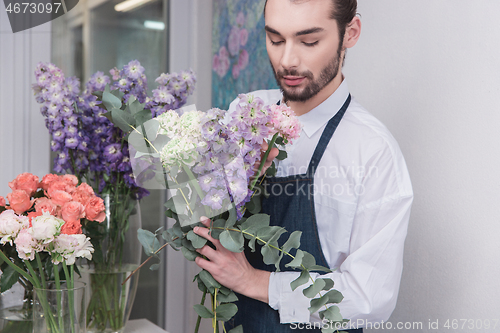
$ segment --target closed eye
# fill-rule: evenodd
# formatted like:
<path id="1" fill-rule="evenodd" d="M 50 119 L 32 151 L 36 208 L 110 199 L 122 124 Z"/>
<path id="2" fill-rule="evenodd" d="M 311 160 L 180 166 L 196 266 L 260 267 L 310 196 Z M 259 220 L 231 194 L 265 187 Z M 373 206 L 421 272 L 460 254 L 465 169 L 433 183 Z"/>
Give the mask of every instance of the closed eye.
<path id="1" fill-rule="evenodd" d="M 302 43 L 306 46 L 311 47 L 317 45 L 319 41 L 317 41 L 310 43 L 304 42 Z"/>
<path id="2" fill-rule="evenodd" d="M 274 41 L 270 39 L 270 43 L 273 45 L 280 45 L 282 43 L 284 42 L 282 40 L 276 41 Z"/>

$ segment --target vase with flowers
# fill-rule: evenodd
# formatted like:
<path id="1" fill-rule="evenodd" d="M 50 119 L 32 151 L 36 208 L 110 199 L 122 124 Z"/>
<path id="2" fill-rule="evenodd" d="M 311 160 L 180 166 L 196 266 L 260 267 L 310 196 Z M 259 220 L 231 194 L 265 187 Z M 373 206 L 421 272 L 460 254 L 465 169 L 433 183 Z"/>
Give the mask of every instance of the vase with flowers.
<path id="1" fill-rule="evenodd" d="M 115 68 L 110 71 L 110 76 L 98 71 L 88 80 L 82 93 L 77 78 L 65 78 L 63 72 L 53 64 L 39 64 L 35 70 L 36 82 L 33 87 L 37 101 L 41 104 L 41 111 L 52 138 L 51 149 L 57 153 L 54 162 L 54 170 L 61 173 L 74 173 L 80 181 L 84 180 L 105 202 L 105 221 L 99 225 L 84 223 L 81 227 L 91 238 L 95 251 L 92 261 L 81 266 L 84 278 L 89 284 L 87 323 L 88 329 L 93 332 L 122 331 L 129 316 L 137 286 L 138 278 L 122 285 L 123 277 L 136 268 L 140 262 L 141 246 L 137 239 L 137 230 L 141 227 L 138 201 L 150 192 L 138 185 L 151 176 L 147 170 L 139 176 L 133 174 L 128 143 L 123 129 L 115 127 L 105 115 L 106 111 L 101 96 L 106 86 L 111 87 L 117 99 L 130 104 L 133 112 L 146 105 L 147 112 L 134 112 L 134 117 L 139 119 L 148 116 L 156 116 L 171 108 L 182 106 L 193 91 L 196 80 L 193 71 L 160 75 L 156 80 L 158 84 L 151 97 L 147 97 L 147 80 L 142 65 L 136 60 L 132 60 L 121 69 Z"/>
<path id="2" fill-rule="evenodd" d="M 80 298 L 76 298 L 73 290 L 75 271 L 74 265 L 77 258 L 91 259 L 94 250 L 89 237 L 82 232 L 82 223 L 99 224 L 104 220 L 104 203 L 85 182 L 78 184 L 78 179 L 73 175 L 60 176 L 52 174 L 45 175 L 40 182 L 38 177 L 29 173 L 22 173 L 9 183 L 12 192 L 6 195 L 6 199 L 0 195 L 0 254 L 2 275 L 0 282 L 2 292 L 9 289 L 17 282 L 24 287 L 26 300 L 22 306 L 1 310 L 2 324 L 1 332 L 33 332 L 34 318 L 44 316 L 43 326 L 53 332 L 82 332 L 75 316 L 75 312 L 65 312 L 70 316 L 62 316 L 62 303 L 55 302 L 51 308 L 47 297 L 36 290 L 48 289 L 50 280 L 56 293 L 64 289 L 69 291 L 70 300 L 65 310 L 70 306 L 76 309 Z M 39 306 L 40 311 L 34 311 Z M 87 193 L 83 197 L 80 193 Z M 35 297 L 39 302 L 34 302 Z"/>

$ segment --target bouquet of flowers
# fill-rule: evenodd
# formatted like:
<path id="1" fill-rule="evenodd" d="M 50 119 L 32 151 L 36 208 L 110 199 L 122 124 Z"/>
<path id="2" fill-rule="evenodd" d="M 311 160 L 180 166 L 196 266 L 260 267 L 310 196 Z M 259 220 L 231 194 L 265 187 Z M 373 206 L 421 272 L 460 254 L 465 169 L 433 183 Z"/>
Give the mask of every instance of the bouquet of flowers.
<path id="1" fill-rule="evenodd" d="M 101 332 L 108 326 L 117 331 L 123 327 L 130 312 L 133 295 L 128 303 L 123 301 L 132 293 L 125 291 L 115 273 L 130 270 L 129 264 L 138 265 L 140 260 L 140 243 L 137 251 L 137 259 L 125 258 L 127 250 L 131 246 L 126 246 L 126 234 L 131 226 L 130 221 L 137 212 L 137 201 L 149 193 L 146 189 L 138 185 L 150 176 L 146 166 L 143 175 L 134 176 L 127 139 L 128 132 L 114 126 L 104 114 L 105 110 L 102 103 L 102 94 L 106 87 L 111 88 L 120 102 L 127 103 L 135 118 L 140 119 L 157 116 L 170 109 L 181 107 L 193 91 L 196 80 L 193 71 L 185 71 L 181 73 L 162 74 L 155 80 L 158 84 L 151 97 L 147 97 L 147 79 L 144 73 L 144 67 L 136 60 L 132 60 L 121 69 L 115 68 L 110 71 L 110 76 L 98 71 L 90 78 L 81 94 L 79 80 L 73 77 L 65 78 L 61 70 L 52 64 L 39 63 L 35 71 L 36 83 L 32 86 L 37 100 L 41 105 L 41 112 L 45 119 L 46 126 L 52 136 L 51 149 L 58 154 L 54 161 L 55 171 L 63 173 L 72 173 L 81 181 L 86 181 L 106 203 L 106 223 L 98 224 L 84 223 L 82 227 L 86 234 L 90 236 L 95 252 L 92 261 L 89 265 L 93 275 L 91 283 L 92 293 L 88 315 L 89 325 L 97 327 Z M 110 309 L 109 304 L 117 305 Z"/>
<path id="2" fill-rule="evenodd" d="M 25 289 L 30 297 L 34 287 L 46 289 L 48 280 L 55 281 L 56 288 L 61 289 L 60 271 L 64 272 L 66 284 L 71 287 L 74 281 L 74 265 L 77 258 L 91 259 L 94 250 L 89 237 L 82 233 L 82 223 L 83 219 L 89 223 L 102 222 L 104 218 L 104 207 L 102 199 L 96 196 L 90 186 L 85 183 L 78 184 L 78 179 L 72 175 L 60 176 L 48 173 L 39 183 L 39 178 L 29 173 L 22 173 L 9 183 L 12 192 L 7 195 L 8 204 L 4 197 L 0 197 L 0 252 L 2 276 L 0 283 L 2 292 L 10 288 L 15 282 L 19 282 Z M 53 332 L 63 332 L 51 316 L 47 316 Z M 28 301 L 24 305 L 31 308 L 32 302 Z"/>
<path id="3" fill-rule="evenodd" d="M 287 231 L 279 226 L 271 226 L 269 215 L 260 214 L 262 196 L 266 196 L 265 189 L 260 182 L 263 166 L 271 149 L 276 146 L 282 147 L 298 137 L 301 127 L 292 110 L 283 105 L 265 105 L 263 101 L 250 95 L 242 95 L 235 111 L 231 113 L 218 109 L 212 109 L 206 112 L 179 110 L 172 110 L 150 120 L 143 119 L 139 121 L 130 115 L 131 104 L 120 104 L 112 92 L 106 91 L 102 94 L 103 103 L 108 111 L 107 116 L 120 128 L 129 130 L 128 140 L 138 151 L 134 158 L 145 160 L 151 165 L 155 165 L 156 179 L 165 183 L 172 195 L 166 204 L 168 217 L 174 218 L 176 222 L 173 227 L 160 234 L 166 243 L 160 247 L 159 234 L 139 229 L 139 238 L 150 258 L 157 257 L 158 252 L 168 245 L 182 252 L 186 259 L 193 260 L 200 255 L 196 250 L 207 244 L 207 240 L 194 233 L 193 228 L 199 224 L 201 215 L 211 218 L 211 235 L 230 251 L 241 252 L 247 247 L 252 251 L 260 250 L 264 263 L 275 266 L 278 271 L 282 258 L 289 258 L 288 266 L 302 271 L 300 277 L 291 283 L 292 288 L 314 281 L 303 293 L 311 299 L 311 314 L 325 307 L 320 313 L 321 318 L 331 322 L 343 321 L 336 306 L 326 305 L 340 302 L 343 296 L 334 289 L 332 279 L 312 279 L 309 272 L 321 270 L 327 272 L 331 270 L 317 265 L 312 255 L 299 249 L 301 231 L 294 231 L 285 242 L 279 242 L 279 237 Z M 234 292 L 221 285 L 207 271 L 203 270 L 195 278 L 203 295 L 202 302 L 194 307 L 199 315 L 196 332 L 202 317 L 212 319 L 214 332 L 218 332 L 218 322 L 228 320 L 236 314 L 238 308 L 233 302 L 238 299 Z M 261 159 L 261 148 L 264 141 L 269 138 L 268 149 Z M 206 308 L 204 304 L 207 293 L 211 294 L 211 308 Z M 286 152 L 281 149 L 278 159 L 286 159 Z M 242 332 L 243 328 L 239 326 L 233 329 L 233 333 Z M 274 165 L 265 172 L 273 174 L 276 170 Z M 295 255 L 289 252 L 296 248 Z"/>

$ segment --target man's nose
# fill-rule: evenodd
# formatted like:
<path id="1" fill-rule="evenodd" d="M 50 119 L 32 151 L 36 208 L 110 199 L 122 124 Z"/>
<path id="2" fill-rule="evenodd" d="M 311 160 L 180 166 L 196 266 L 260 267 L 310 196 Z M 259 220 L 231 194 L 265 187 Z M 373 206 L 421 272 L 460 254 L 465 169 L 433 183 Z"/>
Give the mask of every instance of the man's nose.
<path id="1" fill-rule="evenodd" d="M 297 53 L 296 47 L 295 47 L 294 43 L 287 43 L 285 46 L 282 56 L 281 61 L 281 66 L 285 69 L 292 69 L 298 67 L 300 63 L 300 59 Z"/>

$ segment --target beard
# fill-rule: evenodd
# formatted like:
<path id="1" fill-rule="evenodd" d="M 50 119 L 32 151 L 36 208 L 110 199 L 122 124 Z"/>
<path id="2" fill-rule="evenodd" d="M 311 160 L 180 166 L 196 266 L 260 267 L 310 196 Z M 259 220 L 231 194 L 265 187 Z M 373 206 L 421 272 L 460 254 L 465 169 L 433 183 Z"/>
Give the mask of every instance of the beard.
<path id="1" fill-rule="evenodd" d="M 343 42 L 341 39 L 336 53 L 325 67 L 321 71 L 318 78 L 315 79 L 313 74 L 311 71 L 299 72 L 295 69 L 289 70 L 286 69 L 277 71 L 273 70 L 276 81 L 282 91 L 284 102 L 288 101 L 297 102 L 304 102 L 312 98 L 316 95 L 338 75 L 340 69 L 341 53 Z M 285 87 L 282 83 L 283 77 L 288 75 L 295 76 L 301 76 L 306 78 L 311 82 L 301 90 L 294 87 Z"/>

